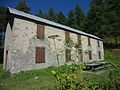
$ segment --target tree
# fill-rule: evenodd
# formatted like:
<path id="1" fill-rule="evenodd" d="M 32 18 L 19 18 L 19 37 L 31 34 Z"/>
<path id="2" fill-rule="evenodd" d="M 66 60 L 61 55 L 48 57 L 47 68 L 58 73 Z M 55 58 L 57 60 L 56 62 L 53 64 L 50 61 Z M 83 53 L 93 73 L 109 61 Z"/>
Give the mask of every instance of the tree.
<path id="1" fill-rule="evenodd" d="M 22 11 L 26 13 L 30 13 L 31 9 L 32 8 L 28 7 L 25 0 L 20 0 L 20 2 L 16 5 L 16 9 Z"/>
<path id="2" fill-rule="evenodd" d="M 74 11 L 76 20 L 76 24 L 78 25 L 78 29 L 81 30 L 83 30 L 82 27 L 83 29 L 83 25 L 85 16 L 79 4 L 78 3 L 75 7 Z"/>
<path id="3" fill-rule="evenodd" d="M 111 37 L 115 38 L 116 44 L 119 44 L 118 39 L 118 38 L 120 35 L 120 28 L 119 30 L 120 26 L 120 11 L 119 7 L 120 9 L 120 4 L 118 0 L 113 0 L 115 1 L 110 0 L 106 0 L 107 12 L 106 18 L 108 23 L 106 24 L 110 27 L 107 29 L 109 29 L 111 36 Z"/>
<path id="4" fill-rule="evenodd" d="M 44 13 L 44 14 L 43 18 L 48 19 L 49 19 L 49 17 L 48 13 Z"/>
<path id="5" fill-rule="evenodd" d="M 40 11 L 36 14 L 36 16 L 43 17 L 44 17 L 44 12 L 43 14 L 42 10 L 38 10 Z"/>
<path id="6" fill-rule="evenodd" d="M 107 31 L 108 33 L 107 28 L 105 25 L 106 25 L 105 22 L 106 24 L 105 20 L 106 20 L 104 16 L 105 12 L 106 14 L 105 10 L 103 0 L 93 0 L 90 4 L 91 8 L 88 13 L 86 17 L 86 19 L 84 25 L 84 31 L 89 33 L 94 34 L 102 38 L 105 37 L 106 37 L 106 35 L 108 34 Z"/>
<path id="7" fill-rule="evenodd" d="M 83 26 L 85 15 L 84 17 L 84 13 L 83 13 L 81 8 L 79 4 L 77 4 L 74 9 L 70 10 L 68 14 L 68 26 L 72 27 L 79 30 L 83 30 Z"/>
<path id="8" fill-rule="evenodd" d="M 73 28 L 76 28 L 76 24 L 77 26 L 76 21 L 76 20 L 73 8 L 72 10 L 70 10 L 68 14 L 68 18 L 67 25 Z"/>
<path id="9" fill-rule="evenodd" d="M 58 23 L 66 25 L 67 24 L 67 20 L 66 16 L 61 12 L 63 11 L 58 11 L 60 12 L 56 15 L 57 17 L 57 21 Z"/>
<path id="10" fill-rule="evenodd" d="M 5 7 L 1 7 L 0 5 L 0 32 L 5 32 L 6 24 L 7 20 L 6 22 L 6 15 L 7 9 Z"/>
<path id="11" fill-rule="evenodd" d="M 5 31 L 7 22 L 6 18 L 7 16 L 6 17 L 7 9 L 5 7 L 1 7 L 0 5 L 0 48 L 3 48 L 4 46 L 4 34 L 6 30 Z M 3 55 L 3 52 L 1 52 L 1 55 Z M 1 59 L 2 61 L 2 57 L 0 57 Z"/>
<path id="12" fill-rule="evenodd" d="M 53 8 L 50 8 L 48 12 L 48 16 L 49 20 L 56 21 L 56 18 L 55 13 Z"/>
<path id="13" fill-rule="evenodd" d="M 116 44 L 118 44 L 118 38 L 120 34 L 120 29 L 119 31 L 120 25 L 120 4 L 118 0 L 93 0 L 90 4 L 91 8 L 88 13 L 85 21 L 84 27 L 84 31 L 86 31 L 86 32 L 94 34 L 104 39 L 105 40 L 107 38 L 115 38 Z"/>

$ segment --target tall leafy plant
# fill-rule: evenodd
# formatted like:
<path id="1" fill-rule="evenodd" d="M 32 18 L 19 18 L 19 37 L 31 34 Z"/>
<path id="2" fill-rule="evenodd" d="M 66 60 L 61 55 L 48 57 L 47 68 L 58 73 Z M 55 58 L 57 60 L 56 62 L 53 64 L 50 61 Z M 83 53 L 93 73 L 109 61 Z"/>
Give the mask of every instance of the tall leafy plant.
<path id="1" fill-rule="evenodd" d="M 48 36 L 48 39 L 52 40 L 53 44 L 53 47 L 51 47 L 51 40 L 49 46 L 51 49 L 53 54 L 54 53 L 56 55 L 56 59 L 59 67 L 59 65 L 60 61 L 59 56 L 61 56 L 61 55 L 64 51 L 64 45 L 59 48 L 57 46 L 57 42 L 61 42 L 62 40 L 59 35 L 50 35 L 52 36 Z M 62 43 L 64 43 L 63 41 Z"/>

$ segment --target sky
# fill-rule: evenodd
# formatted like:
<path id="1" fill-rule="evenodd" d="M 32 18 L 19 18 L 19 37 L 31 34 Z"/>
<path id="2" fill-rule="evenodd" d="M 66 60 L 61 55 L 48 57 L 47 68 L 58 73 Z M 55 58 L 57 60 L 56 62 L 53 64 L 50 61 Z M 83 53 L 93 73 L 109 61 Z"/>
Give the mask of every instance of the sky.
<path id="1" fill-rule="evenodd" d="M 32 9 L 32 11 L 31 9 L 32 14 L 36 14 L 40 9 L 44 12 L 46 12 L 50 9 L 48 8 L 53 8 L 57 14 L 59 11 L 62 11 L 66 16 L 68 12 L 75 7 L 76 4 L 80 4 L 81 7 L 84 13 L 86 14 L 90 8 L 89 6 L 89 2 L 92 0 L 26 0 L 27 5 Z M 4 6 L 8 7 L 15 8 L 15 7 L 20 0 L 0 0 L 0 6 Z"/>

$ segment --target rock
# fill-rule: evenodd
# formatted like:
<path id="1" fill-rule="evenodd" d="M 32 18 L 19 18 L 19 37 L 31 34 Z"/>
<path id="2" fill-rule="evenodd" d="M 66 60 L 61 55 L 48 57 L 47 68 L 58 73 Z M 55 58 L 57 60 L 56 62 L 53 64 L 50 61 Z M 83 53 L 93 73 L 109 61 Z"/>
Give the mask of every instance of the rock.
<path id="1" fill-rule="evenodd" d="M 34 77 L 36 80 L 40 78 L 38 77 Z"/>

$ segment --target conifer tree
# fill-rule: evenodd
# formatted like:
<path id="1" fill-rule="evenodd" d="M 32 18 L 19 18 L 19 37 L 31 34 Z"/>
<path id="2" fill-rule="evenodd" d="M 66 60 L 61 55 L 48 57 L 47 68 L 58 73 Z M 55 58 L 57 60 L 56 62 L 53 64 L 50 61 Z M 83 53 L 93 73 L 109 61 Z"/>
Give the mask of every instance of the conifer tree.
<path id="1" fill-rule="evenodd" d="M 101 37 L 105 37 L 107 33 L 106 32 L 106 27 L 102 25 L 106 24 L 105 23 L 104 21 L 105 21 L 104 15 L 103 17 L 105 11 L 104 7 L 103 0 L 93 0 L 90 4 L 91 8 L 88 13 L 85 21 L 84 27 L 84 31 L 98 36 Z"/>
<path id="2" fill-rule="evenodd" d="M 16 6 L 15 8 L 18 10 L 22 11 L 26 13 L 30 13 L 31 9 L 32 8 L 28 7 L 25 0 L 20 0 L 20 1 Z"/>
<path id="3" fill-rule="evenodd" d="M 75 13 L 76 23 L 78 27 L 79 30 L 83 30 L 83 25 L 85 17 L 85 16 L 79 4 L 78 3 L 75 7 L 74 11 Z"/>
<path id="4" fill-rule="evenodd" d="M 73 28 L 76 28 L 76 24 L 77 26 L 76 21 L 76 20 L 73 8 L 72 10 L 69 11 L 68 16 L 67 25 Z"/>
<path id="5" fill-rule="evenodd" d="M 56 19 L 55 12 L 53 8 L 50 8 L 48 12 L 48 16 L 49 20 L 56 21 Z"/>
<path id="6" fill-rule="evenodd" d="M 40 11 L 35 15 L 43 18 L 44 16 L 44 12 L 43 14 L 42 10 L 38 10 Z"/>
<path id="7" fill-rule="evenodd" d="M 106 19 L 108 23 L 107 24 L 109 32 L 110 32 L 110 36 L 113 38 L 115 38 L 116 44 L 119 44 L 118 39 L 118 38 L 120 35 L 120 4 L 119 0 L 106 0 L 106 4 L 107 10 Z"/>
<path id="8" fill-rule="evenodd" d="M 1 7 L 0 5 L 0 32 L 5 32 L 6 23 L 7 23 L 6 19 L 6 15 L 7 9 L 5 7 Z"/>
<path id="9" fill-rule="evenodd" d="M 67 20 L 65 16 L 62 12 L 63 11 L 58 11 L 60 12 L 56 15 L 57 17 L 57 21 L 58 23 L 66 25 L 67 24 Z"/>

